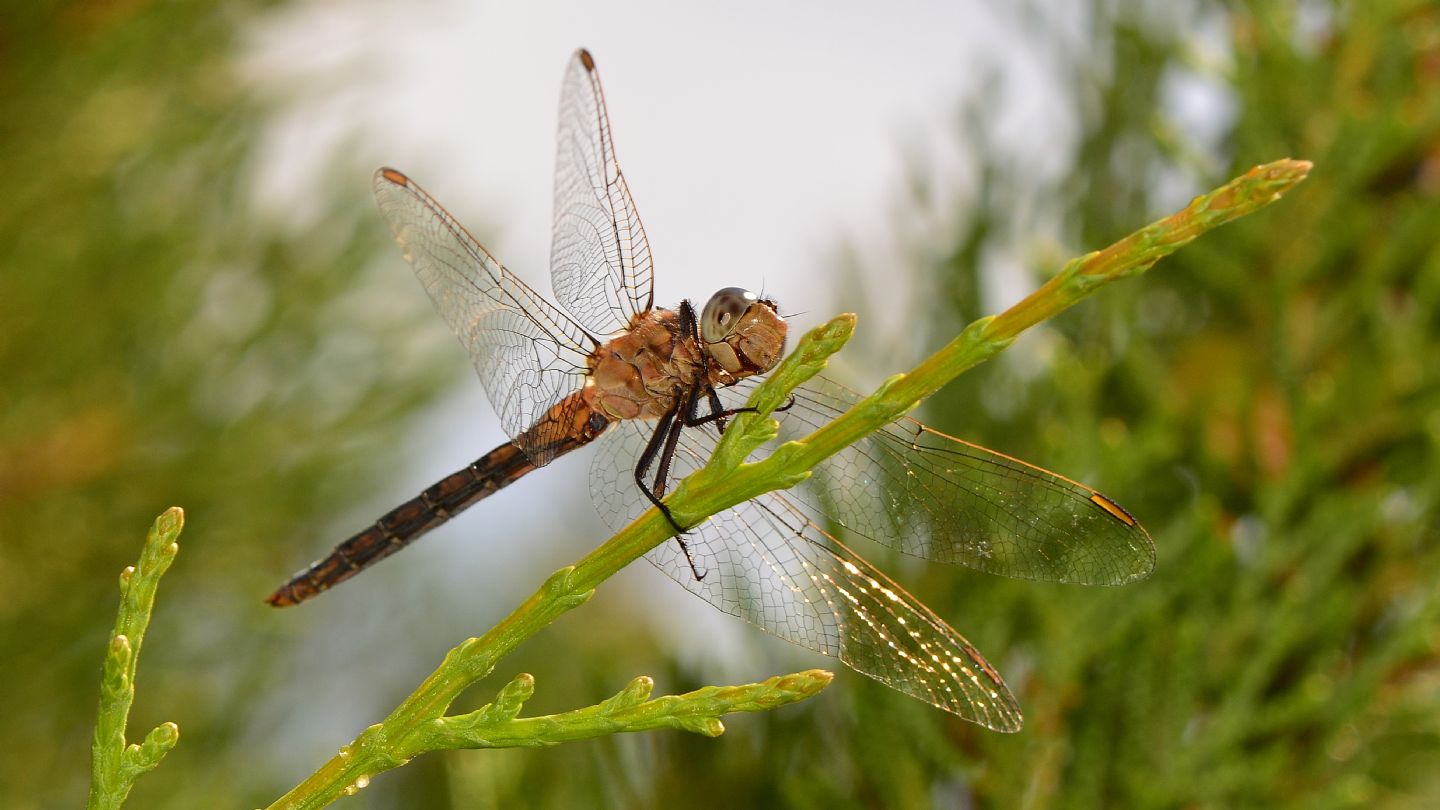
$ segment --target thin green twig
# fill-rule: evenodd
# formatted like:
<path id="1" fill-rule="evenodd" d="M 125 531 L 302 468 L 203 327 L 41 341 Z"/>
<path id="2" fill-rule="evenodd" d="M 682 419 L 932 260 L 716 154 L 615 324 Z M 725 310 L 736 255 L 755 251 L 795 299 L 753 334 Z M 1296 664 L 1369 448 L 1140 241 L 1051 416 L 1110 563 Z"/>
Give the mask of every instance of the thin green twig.
<path id="1" fill-rule="evenodd" d="M 785 443 L 763 461 L 743 463 L 749 454 L 777 435 L 778 425 L 769 417 L 796 386 L 822 369 L 829 355 L 840 348 L 853 330 L 854 316 L 841 316 L 811 332 L 753 394 L 749 403 L 758 412 L 741 414 L 732 423 L 708 464 L 678 485 L 666 502 L 678 520 L 689 526 L 768 491 L 789 487 L 804 479 L 816 464 L 909 411 L 920 401 L 968 369 L 1002 351 L 1025 329 L 1058 313 L 1112 281 L 1137 274 L 1200 234 L 1261 208 L 1304 179 L 1312 164 L 1288 159 L 1260 166 L 1194 201 L 1182 211 L 1151 224 L 1105 249 L 1073 260 L 1056 277 L 1001 315 L 980 319 L 911 372 L 893 377 L 842 416 L 801 440 Z M 452 721 L 443 714 L 463 689 L 489 674 L 501 657 L 563 613 L 587 601 L 599 583 L 674 534 L 669 522 L 653 508 L 575 565 L 557 572 L 534 594 L 483 637 L 470 639 L 451 651 L 437 669 L 383 721 L 369 729 L 279 801 L 272 808 L 317 808 L 427 749 L 414 746 L 422 727 Z M 509 744 L 528 744 L 517 736 Z"/>
<path id="2" fill-rule="evenodd" d="M 443 718 L 422 728 L 423 738 L 415 740 L 415 752 L 438 749 L 520 747 L 542 747 L 610 734 L 659 729 L 681 730 L 713 737 L 723 734 L 722 716 L 729 713 L 764 711 L 811 697 L 831 682 L 833 675 L 825 670 L 811 670 L 738 686 L 709 686 L 681 695 L 670 695 L 652 699 L 653 681 L 644 676 L 633 679 L 623 691 L 596 705 L 560 714 L 517 719 L 520 708 L 533 692 L 534 679 L 522 674 L 503 689 L 495 702 L 469 714 Z"/>
<path id="3" fill-rule="evenodd" d="M 98 717 L 92 748 L 92 781 L 88 804 L 89 810 L 113 810 L 121 806 L 138 776 L 154 768 L 179 740 L 178 726 L 169 721 L 152 729 L 141 744 L 126 744 L 126 725 L 135 694 L 135 678 L 143 637 L 149 623 L 160 578 L 169 568 L 178 552 L 177 539 L 183 527 L 183 510 L 173 506 L 156 519 L 148 534 L 137 565 L 125 568 L 120 577 L 121 599 L 115 627 L 104 662 Z"/>

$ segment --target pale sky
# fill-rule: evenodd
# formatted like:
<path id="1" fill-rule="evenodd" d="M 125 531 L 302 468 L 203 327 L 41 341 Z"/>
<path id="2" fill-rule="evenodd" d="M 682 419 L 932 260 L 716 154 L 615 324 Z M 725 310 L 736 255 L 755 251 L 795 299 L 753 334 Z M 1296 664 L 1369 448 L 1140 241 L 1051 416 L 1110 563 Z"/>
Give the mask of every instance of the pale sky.
<path id="1" fill-rule="evenodd" d="M 344 145 L 347 160 L 398 167 L 416 179 L 462 220 L 476 223 L 501 261 L 539 286 L 547 281 L 555 114 L 562 71 L 575 47 L 588 47 L 598 61 L 619 155 L 647 227 L 656 259 L 658 301 L 672 304 L 682 297 L 703 298 L 721 285 L 764 286 L 794 309 L 821 310 L 824 274 L 842 240 L 863 246 L 885 241 L 907 165 L 922 154 L 943 166 L 960 100 L 1017 41 L 1004 23 L 970 2 L 839 2 L 737 2 L 724 4 L 535 2 L 537 3 L 324 1 L 287 13 L 256 31 L 254 67 L 262 83 L 294 100 L 272 143 L 265 191 L 293 211 L 295 194 L 338 147 L 337 135 L 360 136 Z M 1038 81 L 1034 91 L 996 110 L 996 125 L 1031 134 L 1048 101 Z M 1033 69 L 1019 58 L 1007 80 L 1022 82 Z"/>

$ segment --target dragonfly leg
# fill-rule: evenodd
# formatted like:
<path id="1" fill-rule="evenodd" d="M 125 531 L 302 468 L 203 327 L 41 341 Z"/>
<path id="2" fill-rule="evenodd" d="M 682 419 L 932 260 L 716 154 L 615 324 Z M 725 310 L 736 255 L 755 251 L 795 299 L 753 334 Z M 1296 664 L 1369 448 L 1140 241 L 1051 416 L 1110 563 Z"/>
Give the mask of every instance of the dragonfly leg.
<path id="1" fill-rule="evenodd" d="M 677 533 L 675 539 L 679 544 L 697 581 L 703 580 L 704 576 L 695 564 L 684 538 L 686 528 L 680 525 L 668 507 L 662 501 L 667 489 L 671 463 L 677 447 L 683 420 L 676 417 L 684 410 L 694 410 L 686 403 L 693 398 L 687 395 L 668 413 L 661 418 L 655 431 L 637 463 L 635 470 L 635 483 L 648 500 L 663 514 Z M 650 467 L 659 460 L 653 486 L 647 484 L 645 480 Z"/>
<path id="2" fill-rule="evenodd" d="M 759 409 L 752 407 L 742 407 L 738 408 L 716 410 L 708 415 L 689 418 L 681 423 L 686 427 L 697 427 L 712 423 L 718 423 L 719 430 L 723 433 L 724 429 L 724 420 L 741 413 L 755 412 Z"/>
<path id="3" fill-rule="evenodd" d="M 723 435 L 727 418 L 746 409 L 725 410 L 713 385 L 709 385 L 710 369 L 710 356 L 708 351 L 702 349 L 699 353 L 700 363 L 700 370 L 692 389 L 688 404 L 685 410 L 684 422 L 687 427 L 696 427 L 713 421 L 717 426 L 717 431 Z M 703 343 L 694 309 L 687 300 L 682 302 L 679 311 L 679 328 L 691 338 L 697 346 Z M 712 414 L 705 417 L 697 417 L 699 402 L 699 393 L 702 387 Z"/>
<path id="4" fill-rule="evenodd" d="M 722 408 L 718 396 L 712 387 L 708 392 L 711 408 L 711 413 L 704 416 L 689 415 L 684 422 L 685 427 L 696 427 L 711 423 L 717 423 L 719 431 L 723 434 L 725 426 L 725 420 L 737 414 L 758 412 L 757 407 L 742 407 L 726 409 Z M 792 394 L 783 406 L 775 408 L 773 412 L 785 412 L 795 405 L 796 399 Z"/>
<path id="5" fill-rule="evenodd" d="M 724 410 L 723 406 L 714 385 L 707 385 L 706 390 L 707 398 L 707 402 L 710 407 L 712 417 Z M 726 425 L 726 419 L 723 417 L 716 417 L 717 432 L 723 436 Z M 705 366 L 708 370 L 708 361 Z"/>
<path id="6" fill-rule="evenodd" d="M 647 483 L 646 478 L 651 467 L 660 455 L 666 443 L 675 421 L 677 408 L 661 417 L 652 436 L 638 459 L 634 472 L 634 482 L 649 501 L 661 511 L 678 533 L 683 534 L 685 530 L 673 517 L 671 513 L 661 500 L 664 494 L 663 472 L 668 471 L 668 465 L 662 464 L 662 475 L 658 480 L 658 492 Z"/>
<path id="7" fill-rule="evenodd" d="M 668 486 L 670 470 L 675 454 L 681 432 L 685 428 L 684 420 L 677 419 L 671 426 L 661 454 L 655 482 L 654 493 L 657 498 L 663 497 Z M 693 574 L 698 582 L 703 580 L 705 576 L 696 565 L 684 537 L 684 530 L 679 530 L 679 526 L 667 508 L 662 505 L 662 510 L 670 521 L 679 531 L 675 538 L 685 556 Z M 695 391 L 683 399 L 682 408 L 688 417 L 694 413 Z"/>

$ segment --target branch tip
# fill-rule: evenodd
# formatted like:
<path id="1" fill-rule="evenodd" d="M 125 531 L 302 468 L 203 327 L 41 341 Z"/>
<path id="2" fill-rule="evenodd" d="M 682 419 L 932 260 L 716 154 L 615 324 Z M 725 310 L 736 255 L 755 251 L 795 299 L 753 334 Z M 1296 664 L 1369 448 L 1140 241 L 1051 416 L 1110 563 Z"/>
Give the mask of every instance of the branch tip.
<path id="1" fill-rule="evenodd" d="M 92 746 L 92 776 L 88 807 L 92 810 L 113 810 L 120 807 L 139 775 L 154 768 L 179 739 L 178 726 L 168 721 L 149 731 L 142 743 L 127 745 L 125 739 L 128 715 L 134 699 L 138 657 L 151 616 L 159 581 L 179 552 L 177 539 L 183 527 L 183 510 L 173 507 L 155 519 L 147 533 L 137 564 L 124 567 L 119 577 L 120 597 L 116 620 L 103 662 L 98 716 Z"/>

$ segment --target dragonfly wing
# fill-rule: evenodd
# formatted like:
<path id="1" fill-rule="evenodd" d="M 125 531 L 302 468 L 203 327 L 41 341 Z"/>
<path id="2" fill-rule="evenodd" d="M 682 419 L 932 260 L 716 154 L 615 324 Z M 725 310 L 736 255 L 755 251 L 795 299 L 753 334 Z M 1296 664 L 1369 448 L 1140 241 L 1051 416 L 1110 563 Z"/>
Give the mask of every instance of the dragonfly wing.
<path id="1" fill-rule="evenodd" d="M 913 419 L 902 418 L 829 458 L 816 469 L 812 478 L 791 492 L 813 514 L 827 518 L 840 527 L 915 556 L 1015 578 L 1099 585 L 1118 585 L 1148 576 L 1155 563 L 1155 547 L 1149 535 L 1121 506 L 1095 490 L 1057 474 L 933 430 Z M 819 376 L 796 392 L 794 405 L 776 416 L 782 421 L 780 440 L 796 439 L 833 420 L 860 399 L 858 394 L 839 384 Z M 724 393 L 727 406 L 744 398 L 756 383 L 748 380 Z"/>
<path id="2" fill-rule="evenodd" d="M 998 731 L 1017 731 L 1022 723 L 1018 704 L 994 669 L 971 644 L 915 598 L 817 526 L 783 496 L 771 492 L 710 519 L 686 532 L 689 560 L 677 541 L 668 541 L 645 555 L 652 564 L 712 605 L 793 643 L 837 658 L 851 668 L 901 692 Z M 627 421 L 605 434 L 592 471 L 592 491 L 598 508 L 613 527 L 618 529 L 650 506 L 633 484 L 631 466 L 647 436 L 647 426 Z M 713 450 L 714 434 L 710 429 L 689 429 L 683 433 L 672 470 L 677 479 L 697 469 Z"/>
<path id="3" fill-rule="evenodd" d="M 574 415 L 563 411 L 581 405 L 578 396 L 561 405 L 567 396 L 583 386 L 587 370 L 587 355 L 597 343 L 584 329 L 505 269 L 450 214 L 404 174 L 388 168 L 377 171 L 373 184 L 378 206 L 414 271 L 439 312 L 467 350 L 506 432 L 539 467 L 553 460 L 557 439 L 572 428 Z"/>
<path id="4" fill-rule="evenodd" d="M 554 225 L 551 258 L 552 280 L 557 300 L 583 324 L 598 334 L 608 334 L 627 327 L 634 316 L 650 309 L 653 302 L 653 275 L 650 248 L 631 194 L 617 162 L 602 89 L 593 59 L 582 49 L 572 59 L 565 76 L 560 105 L 554 197 Z"/>

